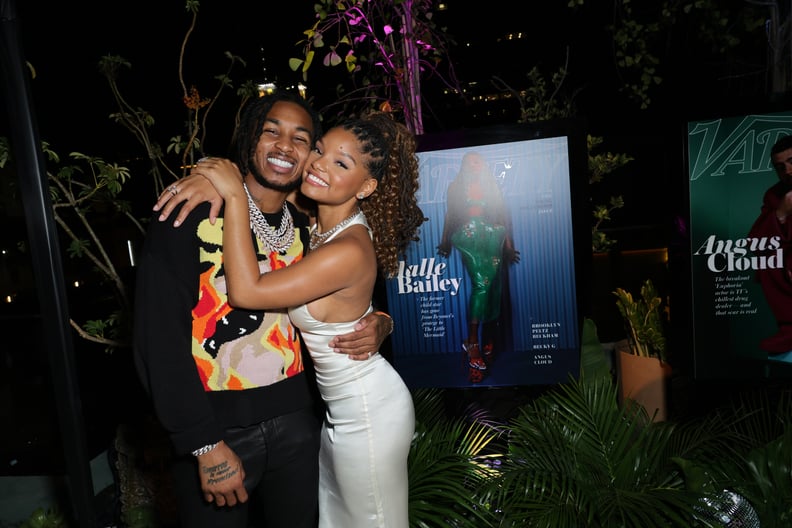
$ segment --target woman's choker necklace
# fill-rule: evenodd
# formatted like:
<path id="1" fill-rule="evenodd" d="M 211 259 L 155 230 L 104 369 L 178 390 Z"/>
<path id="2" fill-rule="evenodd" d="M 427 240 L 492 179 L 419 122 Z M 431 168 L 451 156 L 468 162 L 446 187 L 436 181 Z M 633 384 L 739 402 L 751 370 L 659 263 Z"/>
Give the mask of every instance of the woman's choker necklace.
<path id="1" fill-rule="evenodd" d="M 309 247 L 313 250 L 320 246 L 332 236 L 347 225 L 361 213 L 360 209 L 357 209 L 354 213 L 337 224 L 329 230 L 323 233 L 318 233 L 318 224 L 315 224 L 311 230 L 311 235 Z"/>
<path id="2" fill-rule="evenodd" d="M 250 226 L 260 241 L 272 251 L 279 253 L 285 252 L 294 243 L 295 233 L 293 219 L 285 200 L 283 204 L 282 215 L 280 226 L 277 231 L 268 223 L 264 215 L 257 206 L 247 186 L 244 182 L 243 187 L 248 199 L 250 222 Z"/>

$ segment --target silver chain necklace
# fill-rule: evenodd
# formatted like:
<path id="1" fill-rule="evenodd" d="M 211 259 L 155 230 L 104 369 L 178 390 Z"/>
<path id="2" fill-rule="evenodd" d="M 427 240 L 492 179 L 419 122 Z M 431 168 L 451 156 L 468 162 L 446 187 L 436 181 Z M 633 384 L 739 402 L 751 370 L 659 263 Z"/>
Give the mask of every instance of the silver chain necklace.
<path id="1" fill-rule="evenodd" d="M 295 237 L 295 233 L 293 219 L 285 201 L 284 200 L 281 222 L 277 231 L 268 223 L 263 213 L 259 210 L 248 189 L 247 185 L 243 182 L 243 187 L 246 193 L 248 199 L 250 222 L 250 226 L 260 241 L 272 251 L 280 253 L 284 252 L 293 244 Z"/>
<path id="2" fill-rule="evenodd" d="M 329 238 L 347 225 L 359 215 L 362 213 L 359 209 L 347 218 L 346 218 L 329 230 L 323 233 L 318 233 L 318 224 L 315 224 L 311 230 L 311 235 L 309 247 L 312 251 L 322 244 Z"/>

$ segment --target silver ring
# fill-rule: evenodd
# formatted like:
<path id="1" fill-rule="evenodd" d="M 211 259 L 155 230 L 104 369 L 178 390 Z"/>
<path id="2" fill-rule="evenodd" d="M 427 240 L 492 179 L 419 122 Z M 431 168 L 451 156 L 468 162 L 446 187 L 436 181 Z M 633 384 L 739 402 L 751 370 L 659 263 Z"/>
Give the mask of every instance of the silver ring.
<path id="1" fill-rule="evenodd" d="M 196 162 L 200 163 L 209 159 L 209 157 L 203 157 L 197 160 L 199 161 Z"/>
<path id="2" fill-rule="evenodd" d="M 177 193 L 178 195 L 179 190 L 177 186 L 176 185 L 172 185 L 167 189 L 174 197 Z"/>

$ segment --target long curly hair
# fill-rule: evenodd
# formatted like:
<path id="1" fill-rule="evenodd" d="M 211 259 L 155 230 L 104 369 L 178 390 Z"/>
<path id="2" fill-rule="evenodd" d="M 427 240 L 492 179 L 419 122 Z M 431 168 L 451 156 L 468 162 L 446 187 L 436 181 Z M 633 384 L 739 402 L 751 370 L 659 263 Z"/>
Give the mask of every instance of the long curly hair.
<path id="1" fill-rule="evenodd" d="M 427 220 L 417 203 L 417 193 L 419 186 L 419 166 L 416 151 L 416 139 L 403 124 L 396 122 L 387 112 L 372 112 L 359 117 L 350 119 L 339 125 L 343 129 L 352 132 L 361 144 L 361 151 L 368 156 L 366 168 L 378 183 L 376 191 L 359 203 L 372 231 L 379 269 L 388 278 L 395 276 L 398 270 L 398 259 L 405 251 L 410 242 L 419 240 L 418 234 L 420 225 Z"/>

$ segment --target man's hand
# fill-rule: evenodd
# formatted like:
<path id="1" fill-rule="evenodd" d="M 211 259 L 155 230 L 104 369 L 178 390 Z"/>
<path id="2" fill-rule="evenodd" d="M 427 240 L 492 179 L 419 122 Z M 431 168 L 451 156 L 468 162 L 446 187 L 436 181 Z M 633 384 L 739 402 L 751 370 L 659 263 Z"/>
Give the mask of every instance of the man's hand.
<path id="1" fill-rule="evenodd" d="M 346 354 L 353 360 L 366 360 L 379 350 L 384 341 L 394 328 L 392 318 L 383 312 L 373 312 L 359 321 L 354 328 L 354 332 L 334 337 L 329 344 L 337 353 Z"/>
<path id="2" fill-rule="evenodd" d="M 218 506 L 234 506 L 238 503 L 245 503 L 248 499 L 248 495 L 243 483 L 245 474 L 241 461 L 231 448 L 221 441 L 214 449 L 197 457 L 199 476 L 204 497 L 207 502 L 213 502 Z"/>

